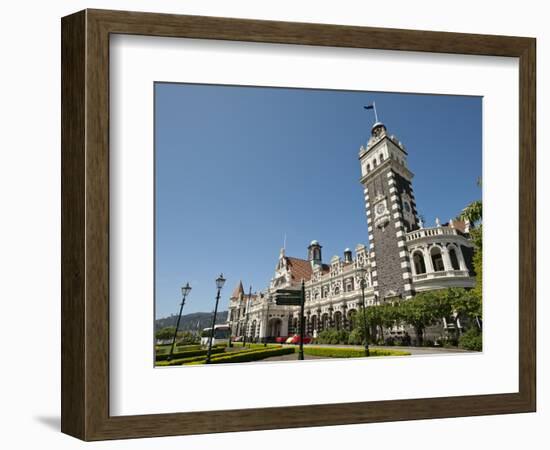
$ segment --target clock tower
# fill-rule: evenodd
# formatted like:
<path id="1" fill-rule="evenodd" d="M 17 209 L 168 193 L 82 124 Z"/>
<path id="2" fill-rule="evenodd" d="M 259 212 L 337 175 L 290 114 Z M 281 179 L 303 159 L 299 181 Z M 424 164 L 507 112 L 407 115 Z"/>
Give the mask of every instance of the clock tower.
<path id="1" fill-rule="evenodd" d="M 398 297 L 407 298 L 413 295 L 411 263 L 406 243 L 406 233 L 418 229 L 418 219 L 412 186 L 413 173 L 407 168 L 407 153 L 405 148 L 395 136 L 388 135 L 385 125 L 377 121 L 373 126 L 367 146 L 361 146 L 359 154 L 361 169 L 361 184 L 363 184 L 371 254 L 371 276 L 375 294 L 380 302 Z"/>

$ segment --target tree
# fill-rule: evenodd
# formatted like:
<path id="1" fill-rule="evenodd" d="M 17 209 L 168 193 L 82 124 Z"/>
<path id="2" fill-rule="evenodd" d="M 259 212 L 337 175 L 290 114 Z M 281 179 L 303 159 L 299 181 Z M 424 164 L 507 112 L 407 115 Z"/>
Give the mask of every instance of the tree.
<path id="1" fill-rule="evenodd" d="M 419 347 L 423 344 L 425 328 L 435 324 L 444 317 L 448 317 L 451 313 L 451 306 L 446 296 L 436 291 L 429 291 L 431 292 L 420 293 L 411 299 L 404 301 L 399 304 L 399 312 L 403 321 L 414 327 Z"/>
<path id="2" fill-rule="evenodd" d="M 470 234 L 476 248 L 473 259 L 473 263 L 476 276 L 476 285 L 474 290 L 481 303 L 482 297 L 482 278 L 483 280 L 482 271 L 482 236 L 483 232 L 482 217 L 482 200 L 478 200 L 467 205 L 459 216 L 459 219 L 464 220 L 469 220 L 471 224 L 476 227 L 470 230 Z M 477 182 L 478 186 L 481 187 L 481 177 Z"/>
<path id="3" fill-rule="evenodd" d="M 375 337 L 374 341 L 383 340 L 383 327 L 384 323 L 383 310 L 383 306 L 373 306 L 366 308 L 367 319 L 367 323 L 369 327 L 375 331 L 374 335 Z"/>
<path id="4" fill-rule="evenodd" d="M 193 333 L 189 331 L 179 331 L 177 335 L 178 339 L 178 344 L 181 345 L 185 345 L 196 344 L 200 342 L 200 340 L 198 336 Z"/>
<path id="5" fill-rule="evenodd" d="M 445 291 L 449 302 L 454 312 L 460 316 L 467 317 L 469 321 L 474 322 L 479 330 L 481 330 L 481 326 L 482 306 L 480 297 L 476 294 L 475 290 L 468 290 L 460 288 L 452 288 Z"/>
<path id="6" fill-rule="evenodd" d="M 161 329 L 156 332 L 155 337 L 162 340 L 174 338 L 173 337 L 175 331 L 175 327 L 173 326 L 168 326 L 170 327 L 165 327 Z"/>

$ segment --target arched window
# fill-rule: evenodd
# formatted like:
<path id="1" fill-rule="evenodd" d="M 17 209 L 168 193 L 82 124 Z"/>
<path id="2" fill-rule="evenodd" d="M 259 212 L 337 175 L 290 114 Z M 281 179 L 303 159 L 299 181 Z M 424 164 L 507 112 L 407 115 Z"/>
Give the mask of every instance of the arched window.
<path id="1" fill-rule="evenodd" d="M 445 269 L 441 251 L 438 247 L 433 247 L 430 252 L 431 257 L 434 270 L 435 271 L 444 271 Z"/>
<path id="2" fill-rule="evenodd" d="M 416 274 L 422 274 L 426 273 L 426 267 L 424 259 L 424 257 L 421 251 L 415 251 L 413 255 L 413 262 Z"/>
<path id="3" fill-rule="evenodd" d="M 377 167 L 377 160 L 378 159 L 374 158 L 373 163 L 373 168 Z"/>
<path id="4" fill-rule="evenodd" d="M 384 156 L 383 153 L 380 153 L 379 157 L 380 159 L 381 164 L 384 160 Z"/>
<path id="5" fill-rule="evenodd" d="M 327 313 L 324 313 L 321 318 L 321 327 L 324 331 L 325 330 L 329 327 L 329 317 Z"/>
<path id="6" fill-rule="evenodd" d="M 366 164 L 366 170 L 368 173 L 371 169 L 370 164 Z"/>
<path id="7" fill-rule="evenodd" d="M 449 253 L 449 255 L 451 263 L 453 270 L 458 270 L 461 268 L 460 267 L 456 252 L 454 248 L 450 248 Z"/>
<path id="8" fill-rule="evenodd" d="M 340 293 L 340 289 L 337 285 L 334 289 L 334 295 L 338 295 Z"/>

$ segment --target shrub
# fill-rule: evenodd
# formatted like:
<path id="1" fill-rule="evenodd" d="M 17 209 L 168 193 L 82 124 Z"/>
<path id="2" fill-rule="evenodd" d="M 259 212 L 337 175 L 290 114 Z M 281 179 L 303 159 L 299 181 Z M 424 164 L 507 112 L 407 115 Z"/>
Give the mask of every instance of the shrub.
<path id="1" fill-rule="evenodd" d="M 370 351 L 370 355 L 371 357 L 392 356 L 410 356 L 411 354 L 410 352 L 399 350 L 389 350 L 375 349 L 371 349 Z"/>
<path id="2" fill-rule="evenodd" d="M 202 346 L 198 345 L 179 345 L 176 343 L 175 349 L 174 353 L 178 353 L 186 351 L 200 350 Z M 156 346 L 156 353 L 157 355 L 162 354 L 168 354 L 170 351 L 171 345 L 165 345 L 161 346 Z"/>
<path id="3" fill-rule="evenodd" d="M 269 348 L 281 348 L 282 346 L 283 345 L 277 344 L 268 344 L 264 347 L 264 343 L 246 343 L 246 348 L 254 349 Z M 233 342 L 233 346 L 236 347 L 243 347 L 243 342 Z"/>
<path id="4" fill-rule="evenodd" d="M 325 344 L 347 344 L 349 337 L 349 332 L 346 330 L 338 330 L 334 328 L 321 331 L 315 340 L 316 343 Z"/>
<path id="5" fill-rule="evenodd" d="M 200 338 L 198 336 L 193 333 L 189 331 L 182 331 L 178 333 L 178 344 L 183 345 L 188 345 L 197 344 L 200 342 Z"/>
<path id="6" fill-rule="evenodd" d="M 365 349 L 341 348 L 315 347 L 305 347 L 303 352 L 307 355 L 331 358 L 348 358 L 365 357 Z M 393 350 L 388 350 L 370 349 L 369 353 L 371 357 L 380 356 L 403 356 L 410 355 L 409 352 Z"/>
<path id="7" fill-rule="evenodd" d="M 205 358 L 204 354 L 200 356 L 190 357 L 186 358 L 182 358 L 169 361 L 163 360 L 165 361 L 156 361 L 155 366 L 163 367 L 164 366 L 174 366 L 186 364 L 198 361 L 203 361 Z"/>
<path id="8" fill-rule="evenodd" d="M 475 351 L 482 351 L 482 335 L 479 330 L 473 328 L 462 334 L 459 340 L 459 346 L 465 349 Z"/>
<path id="9" fill-rule="evenodd" d="M 198 356 L 204 356 L 208 353 L 206 349 L 199 349 L 197 350 L 186 351 L 180 352 L 174 352 L 172 356 L 173 359 L 179 359 Z M 156 355 L 156 361 L 162 361 L 166 360 L 169 356 L 169 352 L 165 353 Z M 225 347 L 212 347 L 211 354 L 221 353 L 225 351 Z"/>
<path id="10" fill-rule="evenodd" d="M 247 350 L 240 352 L 235 352 L 216 357 L 211 359 L 210 364 L 227 363 L 234 363 L 258 361 L 270 357 L 295 353 L 295 347 L 281 347 L 279 348 L 270 348 L 254 350 Z"/>
<path id="11" fill-rule="evenodd" d="M 356 328 L 349 333 L 348 340 L 348 344 L 353 345 L 360 345 L 363 343 L 362 332 L 358 329 Z"/>

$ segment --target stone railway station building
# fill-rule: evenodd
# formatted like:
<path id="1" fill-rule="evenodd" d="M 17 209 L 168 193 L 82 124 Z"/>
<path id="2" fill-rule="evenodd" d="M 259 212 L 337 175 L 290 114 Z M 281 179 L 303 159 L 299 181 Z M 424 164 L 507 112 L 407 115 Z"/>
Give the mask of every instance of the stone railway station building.
<path id="1" fill-rule="evenodd" d="M 322 261 L 322 246 L 314 239 L 307 248 L 307 260 L 288 256 L 282 248 L 270 285 L 262 292 L 251 294 L 245 293 L 242 283 L 238 284 L 231 296 L 228 311 L 228 322 L 233 336 L 245 336 L 253 340 L 273 339 L 299 333 L 300 306 L 277 306 L 272 299 L 274 291 L 281 288 L 298 288 L 305 280 L 305 335 L 314 336 L 326 328 L 350 328 L 352 315 L 361 309 L 362 298 L 359 269 L 366 269 L 365 303 L 367 307 L 388 302 L 405 301 L 419 292 L 450 287 L 474 288 L 475 278 L 472 261 L 474 246 L 469 234 L 469 223 L 451 220 L 443 224 L 437 220 L 434 227 L 425 227 L 419 218 L 412 186 L 413 173 L 407 167 L 407 153 L 402 143 L 393 135 L 388 135 L 385 125 L 377 121 L 373 126 L 367 145 L 360 148 L 359 155 L 370 248 L 358 243 L 353 253 L 349 248 L 344 250 L 343 257 L 333 256 L 328 265 Z M 437 336 L 445 329 L 461 328 L 460 320 L 449 322 L 443 317 L 441 323 L 434 332 Z M 398 335 L 406 332 L 402 327 L 387 332 Z M 406 330 L 413 337 L 412 330 Z"/>

